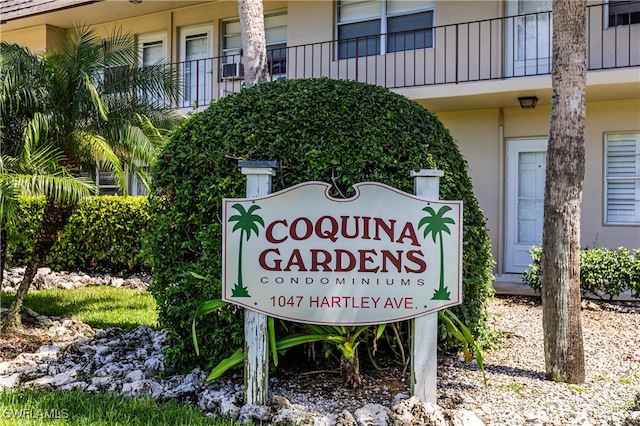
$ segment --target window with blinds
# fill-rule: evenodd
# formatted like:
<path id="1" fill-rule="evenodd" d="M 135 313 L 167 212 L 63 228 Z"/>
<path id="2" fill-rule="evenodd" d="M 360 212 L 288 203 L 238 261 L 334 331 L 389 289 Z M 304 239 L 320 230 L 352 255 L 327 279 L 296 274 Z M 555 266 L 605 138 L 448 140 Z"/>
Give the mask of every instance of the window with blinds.
<path id="1" fill-rule="evenodd" d="M 629 133 L 625 134 L 606 134 L 605 147 L 606 156 L 605 161 L 605 186 L 606 198 L 605 215 L 607 224 L 640 224 L 640 133 Z"/>
<path id="2" fill-rule="evenodd" d="M 410 50 L 428 48 L 433 47 L 433 38 L 432 34 L 434 6 L 435 2 L 431 0 L 342 0 L 337 3 L 337 23 L 338 55 L 339 59 L 368 56 Z"/>

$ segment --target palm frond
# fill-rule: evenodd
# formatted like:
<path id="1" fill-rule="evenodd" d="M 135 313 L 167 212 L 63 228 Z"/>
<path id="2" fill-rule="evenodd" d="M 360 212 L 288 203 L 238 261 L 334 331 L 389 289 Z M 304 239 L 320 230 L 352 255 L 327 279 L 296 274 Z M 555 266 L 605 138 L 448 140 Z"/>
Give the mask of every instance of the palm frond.
<path id="1" fill-rule="evenodd" d="M 176 99 L 179 86 L 176 70 L 159 63 L 150 67 L 138 68 L 138 53 L 135 37 L 117 29 L 105 40 L 87 25 L 76 25 L 68 30 L 56 46 L 48 49 L 41 55 L 36 55 L 20 46 L 0 41 L 0 136 L 2 140 L 2 154 L 7 156 L 7 173 L 41 176 L 49 174 L 55 178 L 70 178 L 71 174 L 77 176 L 81 169 L 95 175 L 97 161 L 101 169 L 110 171 L 121 189 L 126 193 L 125 164 L 138 174 L 142 183 L 148 185 L 148 177 L 144 168 L 151 163 L 158 149 L 166 141 L 166 134 L 158 128 L 171 129 L 174 123 L 176 112 L 170 112 L 166 99 Z M 51 193 L 53 187 L 39 177 L 30 182 Z M 108 78 L 120 79 L 115 86 L 119 90 L 110 92 Z M 62 164 L 71 169 L 61 169 Z"/>
<path id="2" fill-rule="evenodd" d="M 122 31 L 121 27 L 116 27 L 111 33 L 108 38 L 104 39 L 103 45 L 104 61 L 107 67 L 120 66 L 130 66 L 136 63 L 138 56 L 137 48 L 135 38 L 132 34 Z"/>
<path id="3" fill-rule="evenodd" d="M 31 156 L 32 152 L 36 151 L 38 145 L 46 142 L 50 126 L 50 122 L 47 116 L 39 112 L 36 112 L 26 126 L 23 133 L 23 147 L 21 155 L 24 161 Z"/>
<path id="4" fill-rule="evenodd" d="M 17 189 L 12 185 L 10 181 L 0 178 L 0 227 L 4 226 L 8 223 L 13 223 L 16 218 L 17 220 L 18 200 L 19 194 Z"/>
<path id="5" fill-rule="evenodd" d="M 117 184 L 121 190 L 126 193 L 126 179 L 122 162 L 109 143 L 104 137 L 91 133 L 80 131 L 75 135 L 85 150 L 91 153 L 93 160 L 99 163 L 103 169 L 111 172 Z"/>
<path id="6" fill-rule="evenodd" d="M 95 191 L 95 184 L 90 180 L 81 177 L 42 175 L 10 175 L 10 183 L 17 189 L 20 195 L 35 196 L 43 195 L 48 198 L 60 203 L 76 203 L 81 199 L 92 195 Z"/>
<path id="7" fill-rule="evenodd" d="M 91 102 L 95 109 L 94 111 L 98 112 L 100 118 L 104 120 L 108 120 L 108 112 L 107 107 L 105 103 L 97 89 L 95 84 L 90 75 L 85 75 L 83 81 L 83 88 L 89 95 Z"/>

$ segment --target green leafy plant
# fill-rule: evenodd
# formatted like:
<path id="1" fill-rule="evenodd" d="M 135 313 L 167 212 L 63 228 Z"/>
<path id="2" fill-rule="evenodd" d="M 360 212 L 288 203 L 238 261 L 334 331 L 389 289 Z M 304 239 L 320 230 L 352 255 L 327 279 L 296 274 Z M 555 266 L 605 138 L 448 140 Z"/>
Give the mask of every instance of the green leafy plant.
<path id="1" fill-rule="evenodd" d="M 154 269 L 154 278 L 150 290 L 158 302 L 160 326 L 168 330 L 169 348 L 165 360 L 179 369 L 192 369 L 194 364 L 212 367 L 230 355 L 243 341 L 241 310 L 226 306 L 199 323 L 202 351 L 196 356 L 189 336 L 194 312 L 203 301 L 221 298 L 222 237 L 221 211 L 223 198 L 245 198 L 245 182 L 238 166 L 238 160 L 276 161 L 280 166 L 273 180 L 273 192 L 307 181 L 319 181 L 332 183 L 331 195 L 340 198 L 354 195 L 353 184 L 364 181 L 380 182 L 409 193 L 413 192 L 410 170 L 439 169 L 446 173 L 440 180 L 440 199 L 463 200 L 463 305 L 452 309 L 480 342 L 492 339 L 485 305 L 493 293 L 493 257 L 484 217 L 473 192 L 473 185 L 467 173 L 467 164 L 451 135 L 435 116 L 415 102 L 381 87 L 349 81 L 324 79 L 291 79 L 257 85 L 212 103 L 205 111 L 193 115 L 175 132 L 152 169 L 153 190 L 150 199 L 152 219 L 149 247 Z M 445 328 L 440 347 L 454 349 L 460 344 Z M 194 271 L 208 278 L 198 281 L 188 271 Z"/>
<path id="2" fill-rule="evenodd" d="M 268 317 L 268 334 L 274 367 L 278 365 L 278 352 L 300 345 L 321 341 L 326 342 L 338 348 L 341 354 L 341 363 L 346 379 L 346 385 L 358 386 L 361 382 L 357 349 L 360 342 L 360 335 L 372 326 L 333 326 L 305 324 L 308 333 L 288 336 L 278 340 L 276 336 L 274 321 L 274 317 Z M 200 351 L 197 336 L 197 320 L 207 315 L 211 314 L 228 305 L 226 301 L 217 299 L 204 302 L 196 310 L 192 324 L 192 339 L 195 350 L 198 355 Z M 212 370 L 207 380 L 213 380 L 221 376 L 230 369 L 240 367 L 244 361 L 244 351 L 240 347 L 232 355 L 220 361 Z M 375 339 L 379 338 L 385 330 L 386 324 L 376 326 Z M 197 279 L 205 279 L 201 275 L 192 273 Z"/>
<path id="3" fill-rule="evenodd" d="M 293 335 L 277 340 L 273 317 L 268 317 L 268 337 L 274 366 L 278 366 L 278 352 L 296 346 L 319 341 L 324 341 L 337 347 L 341 354 L 341 367 L 345 373 L 347 385 L 358 386 L 361 382 L 357 349 L 361 341 L 359 336 L 372 326 L 350 326 L 305 324 L 308 333 Z M 476 341 L 468 327 L 449 309 L 445 309 L 438 312 L 438 317 L 444 324 L 446 328 L 461 344 L 465 360 L 470 363 L 473 356 L 482 372 L 485 385 L 487 385 L 487 380 L 484 368 L 482 348 Z M 213 313 L 230 304 L 220 299 L 204 301 L 196 311 L 193 318 L 191 331 L 193 343 L 196 353 L 200 352 L 197 335 L 197 320 Z M 213 380 L 221 376 L 230 369 L 241 366 L 244 361 L 244 354 L 243 349 L 237 349 L 232 355 L 219 362 L 212 370 L 207 380 Z M 387 324 L 376 325 L 375 340 L 379 339 L 385 331 Z M 200 280 L 206 279 L 200 275 L 191 271 L 191 275 Z"/>
<path id="4" fill-rule="evenodd" d="M 580 253 L 580 283 L 583 296 L 588 295 L 610 300 L 626 291 L 630 291 L 633 297 L 640 297 L 640 249 L 619 248 L 615 250 L 600 248 L 583 248 Z M 542 272 L 540 264 L 542 249 L 536 246 L 529 251 L 533 261 L 523 275 L 523 281 L 537 292 L 541 292 L 541 276 Z"/>
<path id="5" fill-rule="evenodd" d="M 476 341 L 468 327 L 456 316 L 454 312 L 449 309 L 445 309 L 438 311 L 438 317 L 444 324 L 449 333 L 455 337 L 461 345 L 466 362 L 471 362 L 473 356 L 474 357 L 482 373 L 485 386 L 487 385 L 487 380 L 484 365 L 481 345 Z"/>
<path id="6" fill-rule="evenodd" d="M 170 130 L 177 115 L 168 104 L 156 102 L 156 95 L 177 100 L 181 92 L 176 69 L 158 64 L 139 70 L 136 38 L 117 29 L 107 38 L 100 37 L 96 31 L 85 25 L 66 29 L 56 44 L 48 47 L 45 52 L 37 54 L 15 44 L 0 42 L 0 65 L 2 69 L 0 87 L 0 108 L 3 136 L 7 128 L 10 139 L 9 145 L 13 153 L 30 151 L 37 146 L 50 147 L 55 153 L 58 171 L 64 169 L 69 178 L 76 178 L 76 188 L 92 186 L 82 175 L 83 170 L 95 178 L 97 165 L 110 172 L 117 185 L 126 193 L 125 165 L 145 183 L 146 175 L 138 164 L 150 164 L 164 139 L 162 130 Z M 20 307 L 39 267 L 43 265 L 58 234 L 67 224 L 69 218 L 77 206 L 78 197 L 60 197 L 62 186 L 58 185 L 56 191 L 38 191 L 47 199 L 32 253 L 14 300 L 2 322 L 2 328 L 5 332 L 20 325 Z M 118 68 L 119 78 L 110 80 L 108 71 Z M 47 167 L 49 178 L 55 168 Z"/>
<path id="7" fill-rule="evenodd" d="M 570 390 L 578 394 L 581 394 L 585 392 L 586 390 L 584 387 L 577 385 L 570 384 L 566 387 Z"/>
<path id="8" fill-rule="evenodd" d="M 525 386 L 521 384 L 513 382 L 506 385 L 499 385 L 498 388 L 500 389 L 504 389 L 509 390 L 514 392 L 518 398 L 524 398 L 524 394 L 526 390 Z"/>

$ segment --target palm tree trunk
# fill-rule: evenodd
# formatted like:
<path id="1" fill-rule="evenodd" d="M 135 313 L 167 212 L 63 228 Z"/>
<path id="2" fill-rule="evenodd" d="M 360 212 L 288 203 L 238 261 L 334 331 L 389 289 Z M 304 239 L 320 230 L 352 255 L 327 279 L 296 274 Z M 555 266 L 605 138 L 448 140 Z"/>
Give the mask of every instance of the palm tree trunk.
<path id="1" fill-rule="evenodd" d="M 583 383 L 585 379 L 585 363 L 581 321 L 580 266 L 580 224 L 582 191 L 585 169 L 585 138 L 586 36 L 586 0 L 553 0 L 553 62 L 552 81 L 553 91 L 546 170 L 541 267 L 544 342 L 546 377 L 551 380 L 572 383 Z"/>
<path id="2" fill-rule="evenodd" d="M 15 297 L 9 309 L 9 312 L 2 325 L 2 331 L 6 332 L 21 325 L 21 318 L 19 313 L 25 297 L 36 274 L 43 261 L 56 240 L 58 232 L 64 228 L 68 221 L 76 206 L 75 204 L 61 204 L 51 200 L 47 200 L 33 254 L 30 261 L 27 265 L 24 275 Z"/>
<path id="3" fill-rule="evenodd" d="M 7 232 L 5 227 L 1 225 L 0 230 L 0 287 L 4 278 L 4 272 L 6 261 L 6 255 L 8 243 L 7 242 Z"/>
<path id="4" fill-rule="evenodd" d="M 238 0 L 238 5 L 241 28 L 241 35 L 243 51 L 244 75 L 246 87 L 250 87 L 258 83 L 264 82 L 268 80 L 267 54 L 266 45 L 266 38 L 264 26 L 264 17 L 262 0 Z"/>

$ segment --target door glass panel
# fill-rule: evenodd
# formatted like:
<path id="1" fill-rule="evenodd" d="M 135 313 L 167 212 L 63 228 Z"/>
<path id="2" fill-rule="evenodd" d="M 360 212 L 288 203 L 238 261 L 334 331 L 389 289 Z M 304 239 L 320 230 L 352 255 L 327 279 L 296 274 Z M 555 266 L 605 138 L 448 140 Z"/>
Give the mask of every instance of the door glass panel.
<path id="1" fill-rule="evenodd" d="M 548 0 L 535 1 L 523 0 L 511 0 L 507 6 L 507 13 L 511 16 L 517 15 L 508 21 L 507 42 L 508 47 L 505 51 L 507 55 L 507 75 L 515 76 L 545 74 L 550 72 L 551 68 L 552 10 L 552 2 Z"/>
<path id="2" fill-rule="evenodd" d="M 152 66 L 160 63 L 165 60 L 165 53 L 164 42 L 160 40 L 159 40 L 142 43 L 142 67 Z M 146 91 L 142 93 L 148 102 L 159 105 L 164 101 L 158 93 L 153 91 Z"/>
<path id="3" fill-rule="evenodd" d="M 544 187 L 546 164 L 546 152 L 520 152 L 518 158 L 518 187 L 517 210 L 517 243 L 526 244 L 541 244 L 542 233 L 544 200 Z"/>
<path id="4" fill-rule="evenodd" d="M 206 93 L 206 81 L 208 61 L 206 59 L 208 55 L 208 33 L 188 35 L 185 41 L 185 99 L 189 102 L 195 102 L 199 101 L 203 106 L 208 100 Z"/>

